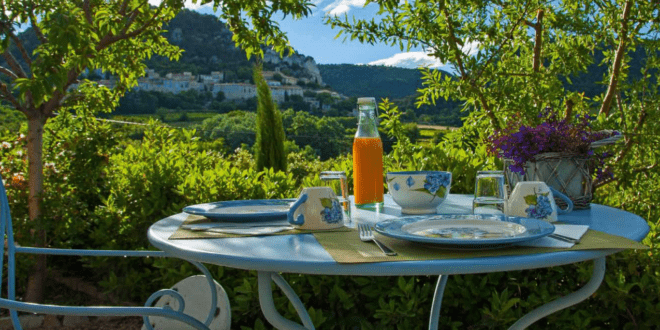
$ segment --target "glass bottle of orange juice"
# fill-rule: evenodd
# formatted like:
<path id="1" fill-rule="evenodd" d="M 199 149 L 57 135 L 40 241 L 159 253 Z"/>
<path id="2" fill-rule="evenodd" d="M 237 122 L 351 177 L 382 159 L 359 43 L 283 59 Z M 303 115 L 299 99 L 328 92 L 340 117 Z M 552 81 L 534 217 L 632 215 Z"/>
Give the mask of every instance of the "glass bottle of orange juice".
<path id="1" fill-rule="evenodd" d="M 359 121 L 353 145 L 354 196 L 356 205 L 383 204 L 383 199 L 384 186 L 383 179 L 383 148 L 377 127 L 377 114 L 375 98 L 369 97 L 367 98 L 358 98 Z"/>

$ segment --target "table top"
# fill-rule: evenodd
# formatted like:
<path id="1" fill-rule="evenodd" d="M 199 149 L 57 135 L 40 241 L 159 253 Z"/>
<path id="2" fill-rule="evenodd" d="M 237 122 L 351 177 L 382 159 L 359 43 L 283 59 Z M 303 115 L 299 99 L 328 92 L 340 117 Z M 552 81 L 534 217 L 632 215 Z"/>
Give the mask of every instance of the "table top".
<path id="1" fill-rule="evenodd" d="M 320 245 L 312 234 L 284 235 L 232 238 L 188 239 L 168 240 L 186 218 L 187 214 L 181 213 L 158 221 L 149 228 L 148 238 L 153 246 L 176 257 L 189 260 L 241 269 L 292 273 L 338 275 L 367 275 L 371 276 L 461 274 L 494 272 L 549 267 L 574 263 L 593 259 L 616 253 L 619 249 L 568 251 L 511 256 L 417 261 L 402 261 L 352 264 L 341 264 L 334 261 L 327 251 Z M 602 205 L 592 204 L 590 209 L 578 210 L 559 216 L 559 221 L 570 224 L 589 225 L 591 229 L 640 241 L 648 234 L 649 228 L 645 219 L 631 213 Z M 399 207 L 386 195 L 384 208 L 377 212 L 353 209 L 353 220 L 373 223 L 402 216 Z M 445 214 L 471 213 L 472 195 L 450 195 L 438 208 L 438 213 Z"/>

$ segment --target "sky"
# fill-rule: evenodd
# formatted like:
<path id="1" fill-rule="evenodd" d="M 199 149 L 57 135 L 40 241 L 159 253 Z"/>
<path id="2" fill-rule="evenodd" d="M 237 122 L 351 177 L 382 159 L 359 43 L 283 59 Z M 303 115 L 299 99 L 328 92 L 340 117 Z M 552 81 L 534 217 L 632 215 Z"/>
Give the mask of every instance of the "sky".
<path id="1" fill-rule="evenodd" d="M 372 45 L 363 44 L 358 41 L 343 40 L 343 36 L 335 38 L 339 31 L 323 24 L 323 18 L 327 15 L 348 15 L 350 20 L 353 15 L 357 18 L 370 18 L 377 15 L 378 5 L 370 4 L 364 7 L 365 0 L 311 0 L 315 5 L 310 16 L 299 20 L 289 18 L 279 21 L 280 27 L 286 33 L 293 48 L 303 55 L 312 56 L 318 64 L 361 64 L 393 66 L 407 68 L 416 68 L 420 66 L 428 66 L 452 72 L 452 68 L 426 55 L 421 48 L 413 49 L 409 52 L 401 51 L 398 46 L 391 46 L 383 44 Z M 213 14 L 212 8 L 209 4 L 204 6 L 194 5 L 188 0 L 185 6 L 204 14 Z M 157 0 L 149 0 L 153 3 L 161 2 Z"/>

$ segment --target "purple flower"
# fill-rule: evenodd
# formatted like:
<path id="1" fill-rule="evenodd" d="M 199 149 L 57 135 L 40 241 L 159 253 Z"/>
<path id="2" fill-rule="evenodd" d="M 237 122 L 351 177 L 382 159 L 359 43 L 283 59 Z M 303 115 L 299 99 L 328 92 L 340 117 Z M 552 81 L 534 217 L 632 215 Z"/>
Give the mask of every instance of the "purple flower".
<path id="1" fill-rule="evenodd" d="M 550 107 L 547 107 L 539 113 L 538 117 L 542 122 L 537 125 L 530 125 L 522 124 L 521 118 L 514 118 L 514 123 L 501 130 L 497 130 L 486 140 L 489 144 L 488 151 L 492 154 L 514 161 L 508 168 L 513 172 L 525 174 L 525 164 L 539 154 L 550 152 L 559 152 L 585 156 L 597 162 L 599 166 L 603 166 L 605 157 L 612 156 L 603 154 L 596 155 L 590 148 L 591 143 L 620 133 L 616 132 L 610 133 L 591 132 L 591 122 L 595 117 L 588 115 L 575 115 L 575 122 L 569 122 L 565 119 L 560 120 Z"/>

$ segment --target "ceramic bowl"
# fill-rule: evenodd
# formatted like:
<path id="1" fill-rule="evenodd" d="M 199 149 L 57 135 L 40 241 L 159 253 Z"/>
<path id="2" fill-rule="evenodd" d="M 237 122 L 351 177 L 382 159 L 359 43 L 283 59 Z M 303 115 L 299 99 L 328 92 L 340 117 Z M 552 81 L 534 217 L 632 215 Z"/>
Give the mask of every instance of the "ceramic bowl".
<path id="1" fill-rule="evenodd" d="M 452 176 L 451 172 L 439 171 L 404 171 L 400 172 L 387 172 L 387 181 L 389 192 L 393 199 L 401 208 L 402 213 L 407 214 L 432 214 L 437 212 L 437 208 L 446 198 L 450 191 L 451 182 Z"/>

